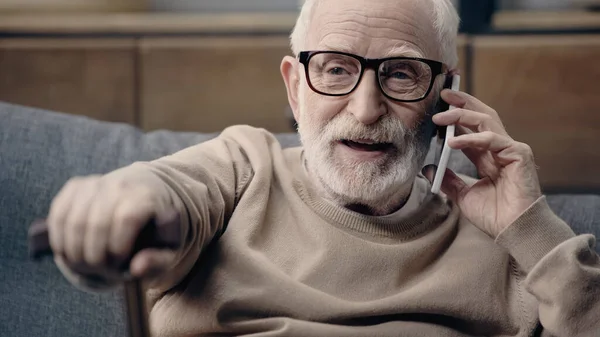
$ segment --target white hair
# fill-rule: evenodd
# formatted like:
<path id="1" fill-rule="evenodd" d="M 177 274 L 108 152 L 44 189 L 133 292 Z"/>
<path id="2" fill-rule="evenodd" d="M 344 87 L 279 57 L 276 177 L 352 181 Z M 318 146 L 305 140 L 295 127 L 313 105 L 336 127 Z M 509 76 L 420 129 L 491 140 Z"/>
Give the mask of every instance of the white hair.
<path id="1" fill-rule="evenodd" d="M 457 46 L 457 37 L 460 21 L 459 16 L 451 0 L 427 0 L 432 2 L 433 6 L 433 25 L 438 39 L 437 43 L 440 47 L 441 61 L 447 64 L 451 69 L 456 67 L 458 63 Z M 295 26 L 290 37 L 292 51 L 296 56 L 304 48 L 305 42 L 312 17 L 319 0 L 304 0 Z"/>

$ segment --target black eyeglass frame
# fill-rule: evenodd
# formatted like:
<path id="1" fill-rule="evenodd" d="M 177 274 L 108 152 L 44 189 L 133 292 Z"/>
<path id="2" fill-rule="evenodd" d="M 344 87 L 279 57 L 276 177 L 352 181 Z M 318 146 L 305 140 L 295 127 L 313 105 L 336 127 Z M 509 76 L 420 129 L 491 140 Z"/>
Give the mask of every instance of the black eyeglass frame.
<path id="1" fill-rule="evenodd" d="M 322 95 L 329 96 L 345 96 L 354 92 L 361 82 L 365 69 L 372 69 L 376 72 L 378 86 L 382 93 L 389 99 L 400 102 L 418 102 L 423 100 L 430 94 L 436 79 L 440 75 L 449 75 L 449 67 L 443 63 L 438 61 L 428 59 L 413 57 L 392 57 L 376 59 L 369 59 L 353 54 L 337 51 L 301 51 L 298 56 L 299 62 L 304 65 L 307 81 L 310 88 L 314 91 Z M 427 91 L 419 98 L 408 100 L 394 98 L 387 94 L 383 88 L 379 76 L 379 68 L 382 63 L 391 60 L 410 60 L 419 61 L 428 65 L 432 73 L 430 83 Z M 311 82 L 309 72 L 309 65 L 311 58 L 317 55 L 326 53 L 329 54 L 336 54 L 351 57 L 359 61 L 361 65 L 361 71 L 357 83 L 349 92 L 341 94 L 334 94 L 326 93 L 316 89 Z"/>

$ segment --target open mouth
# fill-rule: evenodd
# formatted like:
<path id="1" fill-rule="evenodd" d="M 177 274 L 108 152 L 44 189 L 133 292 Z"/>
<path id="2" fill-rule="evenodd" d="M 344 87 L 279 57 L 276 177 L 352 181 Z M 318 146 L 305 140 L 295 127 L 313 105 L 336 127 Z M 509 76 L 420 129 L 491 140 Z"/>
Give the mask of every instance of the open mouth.
<path id="1" fill-rule="evenodd" d="M 390 150 L 394 147 L 392 143 L 380 143 L 368 140 L 341 140 L 340 142 L 346 146 L 352 149 L 357 151 L 376 152 L 385 152 Z"/>

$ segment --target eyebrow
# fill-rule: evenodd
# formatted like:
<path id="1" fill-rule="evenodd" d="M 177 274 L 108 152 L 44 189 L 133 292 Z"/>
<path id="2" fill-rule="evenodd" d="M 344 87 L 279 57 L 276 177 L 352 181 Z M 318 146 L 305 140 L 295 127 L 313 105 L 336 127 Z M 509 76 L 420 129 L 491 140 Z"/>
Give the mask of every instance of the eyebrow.
<path id="1" fill-rule="evenodd" d="M 407 45 L 398 43 L 392 48 L 385 53 L 381 58 L 398 57 L 407 57 L 424 58 L 423 54 L 418 50 Z M 336 44 L 338 45 L 322 44 L 321 49 L 336 51 L 352 54 L 356 54 L 350 44 Z"/>
<path id="2" fill-rule="evenodd" d="M 398 44 L 393 48 L 391 49 L 386 53 L 384 57 L 411 57 L 422 58 L 424 57 L 422 53 L 416 49 L 410 47 L 405 44 Z"/>
<path id="3" fill-rule="evenodd" d="M 351 49 L 353 49 L 350 44 L 339 44 L 333 45 L 327 44 L 323 44 L 320 49 L 323 50 L 337 51 L 352 54 L 356 53 Z"/>

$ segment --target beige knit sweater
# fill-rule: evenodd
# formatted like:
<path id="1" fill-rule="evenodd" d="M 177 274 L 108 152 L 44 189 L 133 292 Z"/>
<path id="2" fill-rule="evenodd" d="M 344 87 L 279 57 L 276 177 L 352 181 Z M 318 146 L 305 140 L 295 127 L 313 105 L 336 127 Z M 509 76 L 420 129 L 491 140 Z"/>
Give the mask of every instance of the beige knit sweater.
<path id="1" fill-rule="evenodd" d="M 316 195 L 308 181 L 301 148 L 282 150 L 274 137 L 265 131 L 245 126 L 227 128 L 218 138 L 152 162 L 135 164 L 111 173 L 153 184 L 164 202 L 175 206 L 181 211 L 186 244 L 172 270 L 148 291 L 151 328 L 154 336 L 346 336 L 600 336 L 600 258 L 594 251 L 595 238 L 590 235 L 576 236 L 567 225 L 551 211 L 543 197 L 497 238 L 491 238 L 464 219 L 455 205 L 441 197 L 428 194 L 428 181 L 419 175 L 407 204 L 395 214 L 381 217 L 365 216 L 332 204 Z M 74 284 L 84 287 L 93 285 L 63 270 Z"/>

